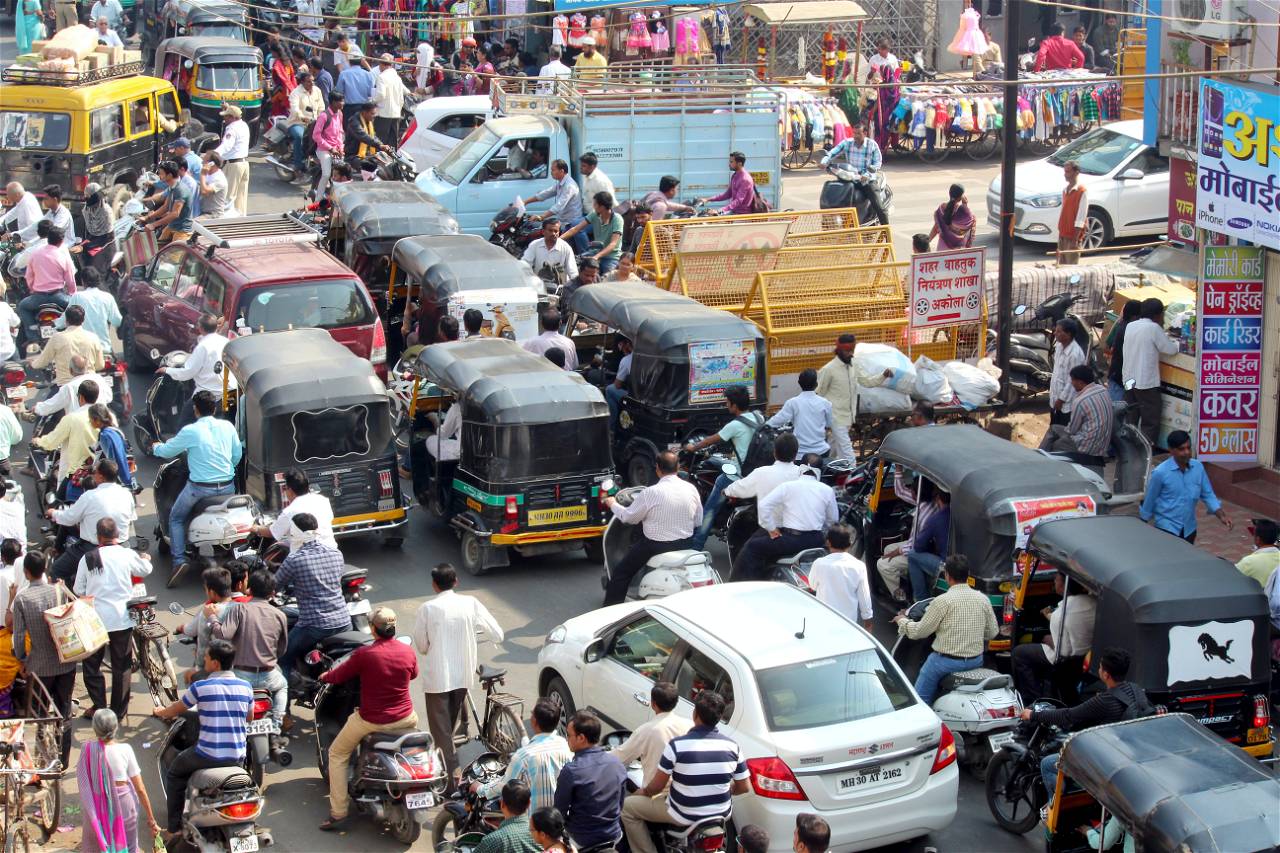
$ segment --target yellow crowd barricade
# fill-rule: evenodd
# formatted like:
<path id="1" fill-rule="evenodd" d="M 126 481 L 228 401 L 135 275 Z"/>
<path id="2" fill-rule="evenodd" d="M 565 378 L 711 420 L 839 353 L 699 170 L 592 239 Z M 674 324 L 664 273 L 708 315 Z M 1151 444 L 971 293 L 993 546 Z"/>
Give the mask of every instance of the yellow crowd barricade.
<path id="1" fill-rule="evenodd" d="M 836 230 L 855 229 L 858 224 L 856 211 L 853 207 L 827 210 L 781 211 L 759 214 L 686 218 L 669 218 L 648 223 L 635 258 L 637 267 L 646 272 L 662 287 L 668 286 L 673 261 L 678 249 L 683 230 L 689 226 L 781 222 L 790 222 L 789 236 Z"/>
<path id="2" fill-rule="evenodd" d="M 892 236 L 889 226 L 875 226 L 863 227 L 855 226 L 848 228 L 835 228 L 819 231 L 797 233 L 793 232 L 788 234 L 785 244 L 785 248 L 799 248 L 825 246 L 840 247 L 862 244 L 892 244 Z"/>

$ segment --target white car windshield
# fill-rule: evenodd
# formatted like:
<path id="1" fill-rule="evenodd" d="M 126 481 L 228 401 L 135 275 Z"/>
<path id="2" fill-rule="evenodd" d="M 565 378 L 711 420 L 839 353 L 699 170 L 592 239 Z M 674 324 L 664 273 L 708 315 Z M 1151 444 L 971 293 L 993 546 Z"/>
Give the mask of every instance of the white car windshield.
<path id="1" fill-rule="evenodd" d="M 1129 136 L 1104 128 L 1097 128 L 1064 147 L 1048 158 L 1048 162 L 1059 167 L 1072 160 L 1076 161 L 1082 173 L 1095 176 L 1108 174 L 1120 165 L 1143 143 Z"/>
<path id="2" fill-rule="evenodd" d="M 881 650 L 875 648 L 758 671 L 757 679 L 770 730 L 779 731 L 813 728 L 844 723 L 889 713 L 912 705 L 915 701 L 908 686 L 888 662 Z"/>
<path id="3" fill-rule="evenodd" d="M 455 185 L 461 184 L 480 161 L 484 157 L 493 149 L 495 143 L 498 139 L 497 134 L 487 127 L 481 126 L 475 130 L 463 140 L 436 166 L 435 170 L 442 178 Z"/>

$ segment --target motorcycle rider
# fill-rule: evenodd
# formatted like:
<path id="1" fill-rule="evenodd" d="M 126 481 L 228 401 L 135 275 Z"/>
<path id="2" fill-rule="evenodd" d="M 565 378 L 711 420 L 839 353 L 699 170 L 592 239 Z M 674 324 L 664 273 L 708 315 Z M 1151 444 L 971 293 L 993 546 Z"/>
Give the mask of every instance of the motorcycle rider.
<path id="1" fill-rule="evenodd" d="M 169 720 L 193 708 L 199 716 L 199 736 L 196 745 L 180 752 L 165 770 L 165 780 L 167 831 L 161 836 L 171 846 L 180 836 L 187 784 L 192 774 L 201 769 L 239 766 L 244 759 L 247 745 L 246 726 L 252 714 L 253 691 L 251 686 L 231 672 L 236 649 L 226 640 L 213 640 L 206 651 L 204 665 L 208 677 L 191 684 L 178 700 L 166 707 L 154 709 L 153 715 L 163 720 Z"/>
<path id="2" fill-rule="evenodd" d="M 694 550 L 701 550 L 712 529 L 717 514 L 726 499 L 761 501 L 779 486 L 800 476 L 800 468 L 795 462 L 798 446 L 794 434 L 784 433 L 776 437 L 773 448 L 774 462 L 769 466 L 762 465 L 741 479 L 730 483 L 723 475 L 718 477 L 715 486 L 704 507 L 703 522 L 694 538 Z"/>
<path id="3" fill-rule="evenodd" d="M 631 850 L 635 853 L 657 853 L 646 823 L 667 824 L 686 828 L 709 818 L 728 817 L 732 810 L 732 796 L 748 793 L 749 774 L 737 743 L 716 729 L 725 712 L 726 702 L 720 694 L 711 690 L 702 690 L 694 701 L 693 726 L 687 733 L 675 737 L 667 744 L 654 775 L 636 795 L 626 799 L 623 812 L 623 824 Z"/>
<path id="4" fill-rule="evenodd" d="M 5 235 L 11 240 L 19 240 L 22 232 L 31 229 L 31 234 L 35 236 L 34 228 L 42 215 L 40 203 L 34 194 L 30 192 L 18 181 L 11 181 L 5 187 L 5 200 L 8 208 L 0 217 L 0 231 L 15 231 L 14 235 Z"/>
<path id="5" fill-rule="evenodd" d="M 603 853 L 616 845 L 623 835 L 620 819 L 623 801 L 626 795 L 627 772 L 619 759 L 599 746 L 602 726 L 599 718 L 588 711 L 578 711 L 567 723 L 567 742 L 575 756 L 559 772 L 554 799 L 555 808 L 565 816 L 568 831 L 579 853 Z"/>
<path id="6" fill-rule="evenodd" d="M 47 221 L 62 231 L 66 245 L 70 247 L 79 243 L 75 230 L 73 217 L 70 210 L 62 204 L 63 188 L 56 184 L 51 184 L 44 187 L 42 191 L 44 198 L 40 201 L 44 212 L 40 219 L 30 223 L 24 228 L 18 231 L 18 239 L 25 244 L 29 244 L 38 237 L 37 228 L 39 221 Z"/>
<path id="7" fill-rule="evenodd" d="M 529 265 L 536 274 L 545 281 L 562 284 L 578 276 L 579 272 L 574 252 L 568 243 L 560 238 L 561 224 L 559 220 L 554 218 L 543 218 L 542 239 L 530 241 L 521 259 Z"/>
<path id="8" fill-rule="evenodd" d="M 289 542 L 291 553 L 297 549 L 299 543 L 289 538 L 293 519 L 299 513 L 309 513 L 316 519 L 319 525 L 316 538 L 328 547 L 337 550 L 338 546 L 332 529 L 333 511 L 329 498 L 317 491 L 313 491 L 306 473 L 297 468 L 291 468 L 284 474 L 283 497 L 287 502 L 270 526 L 255 525 L 252 530 L 261 537 L 274 539 L 279 542 Z"/>
<path id="9" fill-rule="evenodd" d="M 996 637 L 998 629 L 993 609 L 986 595 L 968 585 L 969 563 L 965 555 L 951 555 L 941 566 L 949 586 L 946 592 L 931 601 L 919 621 L 911 621 L 902 611 L 893 618 L 900 634 L 913 640 L 933 635 L 932 651 L 926 659 L 916 679 L 915 689 L 926 706 L 931 706 L 937 695 L 939 684 L 945 675 L 982 667 L 986 641 Z"/>
<path id="10" fill-rule="evenodd" d="M 53 364 L 55 372 L 54 381 L 56 385 L 61 385 L 72 379 L 71 360 L 76 354 L 84 357 L 87 368 L 95 372 L 101 371 L 105 365 L 102 348 L 96 335 L 84 329 L 85 311 L 81 306 L 72 306 L 63 314 L 68 328 L 52 334 L 43 350 L 28 361 L 32 368 L 41 369 Z M 48 396 L 54 396 L 57 388 L 51 388 Z M 30 321 L 34 322 L 34 313 Z"/>
<path id="11" fill-rule="evenodd" d="M 623 524 L 642 524 L 642 533 L 617 565 L 611 568 L 603 606 L 624 602 L 632 578 L 654 555 L 691 548 L 693 534 L 701 523 L 703 511 L 697 488 L 692 484 L 680 479 L 678 457 L 672 451 L 663 451 L 656 459 L 657 482 L 639 492 L 629 506 L 623 506 L 610 496 L 604 498 L 604 504 Z"/>
<path id="12" fill-rule="evenodd" d="M 84 311 L 83 327 L 98 338 L 103 353 L 112 353 L 111 328 L 119 329 L 122 318 L 115 296 L 101 289 L 102 273 L 94 267 L 86 267 L 81 270 L 78 290 L 68 299 L 67 308 L 78 306 Z M 64 329 L 67 323 L 65 314 L 54 321 L 55 328 Z"/>
<path id="13" fill-rule="evenodd" d="M 68 500 L 74 500 L 80 492 L 68 495 L 69 475 L 92 457 L 92 447 L 97 440 L 97 432 L 92 426 L 88 409 L 96 401 L 97 387 L 94 383 L 82 383 L 77 392 L 81 406 L 78 411 L 64 416 L 49 433 L 31 438 L 31 445 L 46 451 L 57 451 L 59 455 L 57 472 L 58 492 Z M 29 464 L 22 472 L 34 476 L 34 471 Z"/>
<path id="14" fill-rule="evenodd" d="M 833 488 L 819 481 L 819 472 L 813 465 L 817 460 L 809 456 L 796 479 L 777 485 L 758 505 L 759 529 L 747 540 L 733 567 L 731 579 L 735 581 L 763 580 L 768 560 L 823 546 L 823 531 L 838 520 L 839 514 Z"/>
<path id="15" fill-rule="evenodd" d="M 106 517 L 112 519 L 121 538 L 128 539 L 137 516 L 134 495 L 119 483 L 119 467 L 110 459 L 102 459 L 95 465 L 93 474 L 94 488 L 84 491 L 71 506 L 63 508 L 49 507 L 45 513 L 46 517 L 61 527 L 78 527 L 78 537 L 69 537 L 63 553 L 53 561 L 51 572 L 54 579 L 69 582 L 75 578 L 76 569 L 82 557 L 96 548 L 98 522 Z"/>
<path id="16" fill-rule="evenodd" d="M 524 203 L 528 204 L 554 197 L 553 206 L 545 213 L 532 215 L 530 219 L 539 220 L 558 219 L 569 229 L 583 221 L 581 193 L 576 182 L 572 179 L 568 163 L 562 159 L 555 159 L 550 166 L 551 177 L 556 181 L 553 185 L 526 198 Z M 574 232 L 572 245 L 576 254 L 584 254 L 590 244 L 584 229 Z"/>
<path id="17" fill-rule="evenodd" d="M 699 198 L 696 203 L 701 205 L 711 201 L 728 201 L 728 203 L 716 213 L 730 215 L 751 214 L 754 203 L 755 193 L 754 180 L 749 172 L 745 169 L 746 155 L 739 151 L 730 152 L 728 163 L 731 174 L 730 184 L 721 194 L 708 198 Z"/>
<path id="18" fill-rule="evenodd" d="M 165 375 L 178 382 L 193 381 L 193 394 L 183 405 L 179 420 L 179 427 L 184 426 L 195 420 L 194 396 L 202 391 L 208 392 L 216 399 L 223 396 L 223 375 L 222 354 L 229 339 L 218 332 L 219 318 L 209 313 L 201 314 L 199 322 L 201 333 L 196 345 L 182 366 L 170 367 L 162 366 L 157 368 L 156 373 Z M 233 390 L 238 386 L 234 376 L 226 374 L 227 390 Z"/>
<path id="19" fill-rule="evenodd" d="M 308 513 L 299 513 L 292 518 L 293 530 L 290 535 L 291 540 L 299 542 L 299 546 L 284 559 L 275 575 L 276 586 L 283 592 L 294 586 L 300 615 L 289 635 L 286 650 L 280 658 L 280 668 L 287 679 L 296 660 L 325 638 L 350 629 L 351 619 L 342 590 L 341 578 L 345 570 L 345 562 L 340 551 L 327 545 L 316 536 L 318 525 L 316 518 Z"/>
<path id="20" fill-rule="evenodd" d="M 292 163 L 295 181 L 305 175 L 305 143 L 312 125 L 316 119 L 324 110 L 324 93 L 309 70 L 298 74 L 298 85 L 290 94 L 290 111 L 285 122 L 285 131 L 291 141 Z"/>
<path id="21" fill-rule="evenodd" d="M 642 785 L 647 784 L 658 772 L 662 756 L 673 738 L 686 734 L 693 725 L 693 720 L 673 714 L 679 699 L 679 689 L 673 682 L 659 681 L 650 689 L 650 707 L 654 716 L 639 726 L 623 744 L 614 750 L 614 754 L 626 767 L 638 759 L 642 769 Z M 644 830 L 644 819 L 639 816 L 651 799 L 636 793 L 624 799 L 622 818 L 624 830 L 630 835 L 632 824 L 638 821 L 637 830 Z"/>
<path id="22" fill-rule="evenodd" d="M 216 417 L 217 401 L 209 390 L 201 390 L 192 398 L 197 420 L 185 426 L 170 441 L 152 443 L 151 454 L 168 460 L 184 452 L 187 454 L 188 480 L 174 502 L 169 517 L 170 546 L 174 567 L 170 582 L 175 583 L 189 565 L 186 559 L 186 526 L 195 504 L 203 497 L 233 495 L 236 468 L 243 454 L 243 447 L 235 427 L 230 422 Z"/>
<path id="23" fill-rule="evenodd" d="M 830 401 L 815 394 L 818 383 L 818 372 L 812 368 L 804 368 L 798 377 L 799 394 L 788 399 L 780 410 L 766 422 L 770 427 L 779 428 L 789 423 L 798 441 L 798 454 L 811 455 L 818 457 L 818 466 L 831 450 L 826 436 L 835 429 L 833 407 Z"/>
<path id="24" fill-rule="evenodd" d="M 360 105 L 359 109 L 346 122 L 344 136 L 344 154 L 346 161 L 356 168 L 370 172 L 376 170 L 376 161 L 372 159 L 376 153 L 392 151 L 391 146 L 385 144 L 377 137 L 375 123 L 377 103 L 369 102 Z"/>
<path id="25" fill-rule="evenodd" d="M 684 451 L 691 453 L 724 443 L 731 444 L 741 472 L 756 431 L 765 423 L 763 413 L 750 410 L 750 393 L 745 386 L 735 385 L 725 389 L 724 394 L 727 407 L 732 419 L 716 433 L 696 443 L 689 442 L 684 445 Z M 692 547 L 700 551 L 710 532 L 715 517 L 724 501 L 723 493 L 730 483 L 730 479 L 722 474 L 717 479 L 703 509 L 703 518 L 693 540 Z"/>
<path id="26" fill-rule="evenodd" d="M 31 342 L 31 328 L 35 325 L 39 308 L 46 303 L 54 303 L 64 310 L 72 294 L 76 293 L 75 268 L 65 244 L 65 232 L 58 227 L 45 225 L 43 230 L 47 232 L 45 244 L 34 249 L 28 259 L 25 276 L 29 293 L 17 304 L 17 312 L 21 321 L 19 332 L 19 344 L 20 348 Z M 36 223 L 36 230 L 40 229 L 41 221 Z"/>
<path id="27" fill-rule="evenodd" d="M 573 757 L 566 740 L 557 731 L 560 720 L 560 708 L 550 700 L 543 698 L 535 703 L 529 720 L 532 737 L 512 755 L 504 776 L 488 785 L 473 782 L 472 791 L 487 799 L 494 797 L 509 781 L 520 780 L 530 787 L 533 809 L 553 806 L 556 781 L 561 769 Z"/>
<path id="28" fill-rule="evenodd" d="M 529 785 L 519 778 L 506 782 L 501 791 L 500 806 L 503 819 L 498 827 L 484 836 L 474 848 L 474 853 L 543 853 L 543 847 L 533 839 L 527 814 L 531 804 L 531 793 Z"/>
<path id="29" fill-rule="evenodd" d="M 356 648 L 341 664 L 319 676 L 322 682 L 335 685 L 359 678 L 359 703 L 328 748 L 330 816 L 318 826 L 323 832 L 340 829 L 348 817 L 348 768 L 350 757 L 365 736 L 380 732 L 407 732 L 417 729 L 418 718 L 414 710 L 410 684 L 418 675 L 418 660 L 412 647 L 396 640 L 396 614 L 390 607 L 379 606 L 370 615 L 370 623 L 374 638 L 373 643 Z"/>
<path id="30" fill-rule="evenodd" d="M 89 371 L 87 359 L 82 355 L 77 354 L 72 356 L 69 362 L 69 369 L 71 376 L 66 382 L 58 386 L 55 393 L 44 400 L 33 402 L 31 410 L 38 417 L 48 416 L 58 412 L 71 413 L 79 410 L 83 406 L 77 395 L 81 382 L 88 382 L 98 387 L 97 403 L 109 404 L 112 399 L 110 383 L 98 373 Z"/>
<path id="31" fill-rule="evenodd" d="M 243 602 L 232 596 L 233 604 L 209 615 L 210 608 L 206 605 L 205 612 L 210 621 L 210 633 L 213 638 L 231 641 L 237 648 L 232 670 L 253 687 L 268 690 L 272 696 L 272 716 L 278 724 L 283 724 L 287 701 L 288 685 L 278 665 L 278 659 L 286 650 L 288 629 L 286 613 L 270 601 L 276 589 L 274 579 L 268 570 L 260 569 L 248 574 L 249 599 Z M 237 588 L 234 574 L 232 584 L 233 591 Z"/>
<path id="32" fill-rule="evenodd" d="M 694 207 L 673 201 L 681 182 L 677 176 L 667 175 L 661 178 L 658 189 L 650 192 L 643 197 L 642 204 L 648 208 L 654 221 L 660 221 L 673 212 L 693 213 Z"/>
<path id="33" fill-rule="evenodd" d="M 880 171 L 883 165 L 883 157 L 878 143 L 867 135 L 866 130 L 861 124 L 854 123 L 851 136 L 835 146 L 821 161 L 823 168 L 833 161 L 840 167 L 855 173 L 855 199 L 863 197 L 868 201 L 872 211 L 878 218 L 880 225 L 889 225 L 887 214 L 882 207 L 873 183 L 876 173 Z M 839 159 L 843 157 L 843 165 Z"/>

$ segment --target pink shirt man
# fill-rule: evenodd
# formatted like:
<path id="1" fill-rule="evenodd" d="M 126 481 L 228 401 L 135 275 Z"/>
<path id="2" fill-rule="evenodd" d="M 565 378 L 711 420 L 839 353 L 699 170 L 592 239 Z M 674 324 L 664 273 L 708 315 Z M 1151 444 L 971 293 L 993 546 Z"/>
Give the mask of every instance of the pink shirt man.
<path id="1" fill-rule="evenodd" d="M 74 265 L 66 248 L 61 245 L 55 246 L 46 244 L 33 252 L 28 262 L 26 277 L 30 291 L 34 293 L 50 293 L 64 290 L 68 295 L 76 293 Z"/>

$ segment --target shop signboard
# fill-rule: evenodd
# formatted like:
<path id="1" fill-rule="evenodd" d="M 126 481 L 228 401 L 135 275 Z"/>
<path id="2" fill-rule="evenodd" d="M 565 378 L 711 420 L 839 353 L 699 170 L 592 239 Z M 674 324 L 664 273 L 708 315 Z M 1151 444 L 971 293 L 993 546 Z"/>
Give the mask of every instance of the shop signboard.
<path id="1" fill-rule="evenodd" d="M 1189 245 L 1196 244 L 1196 168 L 1195 163 L 1175 156 L 1170 158 L 1169 226 L 1168 233 L 1170 240 Z"/>
<path id="2" fill-rule="evenodd" d="M 913 255 L 911 264 L 910 327 L 916 329 L 955 325 L 980 321 L 982 316 L 985 248 L 974 248 Z"/>
<path id="3" fill-rule="evenodd" d="M 1197 407 L 1198 419 L 1196 448 L 1199 459 L 1218 461 L 1256 461 L 1258 451 L 1259 411 L 1261 397 L 1265 254 L 1263 247 L 1205 247 L 1204 272 L 1197 315 L 1198 359 Z"/>
<path id="4" fill-rule="evenodd" d="M 1026 548 L 1032 533 L 1038 524 L 1048 521 L 1068 518 L 1096 516 L 1097 507 L 1092 497 L 1088 495 L 1062 495 L 1053 497 L 1030 499 L 1012 499 L 1011 503 L 1014 511 L 1016 528 L 1014 545 L 1016 550 L 1021 550 Z"/>
<path id="5" fill-rule="evenodd" d="M 1197 179 L 1196 223 L 1199 227 L 1280 251 L 1280 100 L 1274 94 L 1216 79 L 1201 78 L 1200 87 L 1200 128 Z"/>

